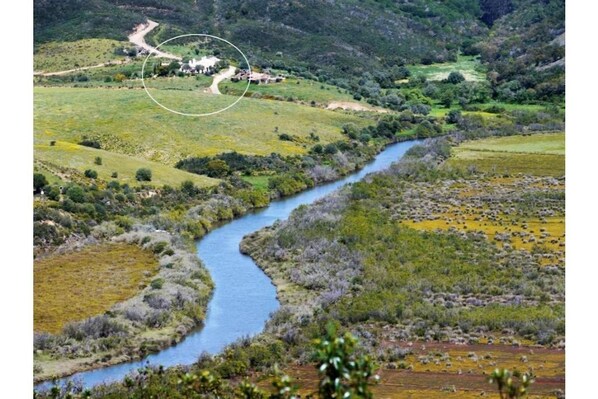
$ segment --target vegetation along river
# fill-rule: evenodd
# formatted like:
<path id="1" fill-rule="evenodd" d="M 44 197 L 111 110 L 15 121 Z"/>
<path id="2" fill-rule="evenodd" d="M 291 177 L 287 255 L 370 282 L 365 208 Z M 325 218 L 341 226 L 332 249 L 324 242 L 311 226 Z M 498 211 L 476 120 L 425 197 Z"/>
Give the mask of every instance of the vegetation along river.
<path id="1" fill-rule="evenodd" d="M 370 163 L 360 171 L 334 182 L 312 188 L 293 196 L 274 201 L 267 207 L 234 220 L 213 230 L 197 242 L 198 255 L 209 271 L 215 283 L 215 289 L 208 307 L 207 317 L 202 328 L 192 333 L 176 345 L 147 356 L 141 360 L 78 373 L 68 378 L 81 382 L 86 387 L 120 380 L 130 373 L 148 364 L 168 366 L 193 364 L 202 352 L 207 352 L 214 355 L 241 337 L 252 336 L 261 332 L 270 316 L 279 307 L 274 284 L 250 258 L 239 251 L 239 244 L 244 236 L 272 224 L 279 219 L 286 219 L 294 209 L 301 205 L 312 203 L 348 183 L 359 181 L 367 174 L 385 169 L 403 156 L 408 149 L 419 142 L 416 140 L 389 145 Z M 50 383 L 41 383 L 36 388 L 47 388 Z"/>

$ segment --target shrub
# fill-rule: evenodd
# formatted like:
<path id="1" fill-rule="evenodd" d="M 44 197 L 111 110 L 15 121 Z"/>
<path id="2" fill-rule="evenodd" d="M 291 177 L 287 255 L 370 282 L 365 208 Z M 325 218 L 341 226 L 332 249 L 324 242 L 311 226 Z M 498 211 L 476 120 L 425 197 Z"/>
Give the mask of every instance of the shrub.
<path id="1" fill-rule="evenodd" d="M 171 305 L 170 301 L 162 296 L 158 293 L 152 293 L 144 296 L 143 301 L 148 304 L 151 308 L 156 309 L 169 309 Z"/>
<path id="2" fill-rule="evenodd" d="M 79 141 L 79 145 L 99 149 L 101 149 L 101 145 L 98 141 L 86 139 L 85 139 L 80 142 Z"/>
<path id="3" fill-rule="evenodd" d="M 48 199 L 55 201 L 58 201 L 60 198 L 60 188 L 54 185 L 46 188 L 45 193 Z"/>
<path id="4" fill-rule="evenodd" d="M 181 191 L 185 193 L 190 196 L 192 196 L 196 194 L 197 193 L 197 189 L 193 182 L 191 180 L 187 180 L 181 183 Z"/>
<path id="5" fill-rule="evenodd" d="M 96 171 L 91 169 L 86 169 L 84 173 L 85 177 L 93 179 L 95 179 L 99 176 L 98 175 Z"/>
<path id="6" fill-rule="evenodd" d="M 137 170 L 136 175 L 136 180 L 139 181 L 151 181 L 152 177 L 152 173 L 150 169 L 145 168 L 141 168 Z"/>
<path id="7" fill-rule="evenodd" d="M 37 193 L 41 192 L 42 188 L 49 184 L 46 178 L 43 174 L 38 173 L 34 173 L 33 178 L 33 184 L 35 193 Z"/>
<path id="8" fill-rule="evenodd" d="M 279 139 L 282 141 L 293 141 L 293 137 L 290 135 L 286 133 L 283 133 L 279 135 Z"/>
<path id="9" fill-rule="evenodd" d="M 355 139 L 358 137 L 359 133 L 359 128 L 354 123 L 350 122 L 343 125 L 342 128 L 343 133 L 349 136 L 350 138 Z"/>
<path id="10" fill-rule="evenodd" d="M 310 151 L 311 152 L 315 154 L 322 154 L 324 149 L 324 147 L 320 144 L 315 144 Z"/>
<path id="11" fill-rule="evenodd" d="M 164 283 L 164 279 L 160 278 L 155 278 L 157 279 L 152 280 L 150 284 L 151 288 L 154 289 L 160 289 L 163 287 Z"/>
<path id="12" fill-rule="evenodd" d="M 305 189 L 309 186 L 313 185 L 313 181 L 303 175 L 299 174 L 286 174 L 288 175 L 276 176 L 269 179 L 268 184 L 269 189 L 277 192 L 283 196 L 287 196 L 298 192 Z"/>
<path id="13" fill-rule="evenodd" d="M 81 203 L 85 202 L 85 195 L 84 191 L 81 187 L 76 185 L 71 185 L 73 186 L 68 187 L 65 193 L 67 197 L 67 198 L 76 203 Z"/>
<path id="14" fill-rule="evenodd" d="M 162 241 L 155 243 L 152 247 L 152 251 L 156 254 L 162 253 L 166 248 L 168 244 L 168 243 L 164 241 Z"/>
<path id="15" fill-rule="evenodd" d="M 457 110 L 450 110 L 447 115 L 446 118 L 446 122 L 450 124 L 455 124 L 459 123 L 462 117 L 461 111 Z"/>
<path id="16" fill-rule="evenodd" d="M 105 315 L 93 317 L 81 322 L 67 324 L 63 330 L 64 335 L 75 340 L 81 341 L 87 338 L 103 338 L 115 335 L 122 335 L 126 334 L 126 328 L 112 319 Z"/>
<path id="17" fill-rule="evenodd" d="M 372 376 L 376 381 L 378 376 L 374 374 L 374 365 L 368 356 L 359 356 L 355 354 L 357 347 L 357 339 L 352 335 L 348 333 L 343 336 L 337 336 L 334 324 L 328 324 L 326 337 L 315 341 L 316 350 L 317 368 L 320 374 L 319 395 L 323 398 L 344 398 L 348 397 L 373 398 L 370 388 Z"/>
<path id="18" fill-rule="evenodd" d="M 207 175 L 211 177 L 224 177 L 230 173 L 230 169 L 226 162 L 222 160 L 218 159 L 213 159 L 208 162 L 206 166 Z"/>
<path id="19" fill-rule="evenodd" d="M 324 148 L 324 153 L 329 154 L 334 154 L 338 152 L 338 148 L 337 147 L 334 143 L 329 143 L 331 144 L 327 144 Z"/>
<path id="20" fill-rule="evenodd" d="M 102 165 L 102 158 L 98 156 L 99 157 L 95 157 L 94 163 L 97 165 Z"/>
<path id="21" fill-rule="evenodd" d="M 454 84 L 458 84 L 464 81 L 465 81 L 465 77 L 460 72 L 456 71 L 451 71 L 446 80 L 449 83 Z"/>
<path id="22" fill-rule="evenodd" d="M 365 144 L 367 144 L 371 139 L 372 138 L 370 134 L 364 133 L 359 136 L 359 141 Z"/>
<path id="23" fill-rule="evenodd" d="M 112 178 L 118 178 L 118 172 L 112 172 L 111 177 Z"/>
<path id="24" fill-rule="evenodd" d="M 528 374 L 519 372 L 521 371 L 515 370 L 513 373 L 506 369 L 500 369 L 496 368 L 489 378 L 489 383 L 496 383 L 501 398 L 507 399 L 516 399 L 526 397 L 528 387 L 534 382 L 533 378 Z"/>

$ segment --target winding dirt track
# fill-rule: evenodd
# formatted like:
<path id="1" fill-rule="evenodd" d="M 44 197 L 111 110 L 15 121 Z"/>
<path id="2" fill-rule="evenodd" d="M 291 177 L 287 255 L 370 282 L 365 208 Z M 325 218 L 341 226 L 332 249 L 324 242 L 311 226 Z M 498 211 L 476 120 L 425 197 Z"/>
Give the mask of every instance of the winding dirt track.
<path id="1" fill-rule="evenodd" d="M 135 27 L 133 33 L 128 36 L 128 41 L 144 49 L 158 57 L 181 61 L 182 58 L 172 54 L 161 51 L 150 45 L 145 40 L 145 36 L 160 24 L 156 22 L 148 19 L 146 24 L 141 24 Z M 57 76 L 85 70 L 103 67 L 113 65 L 118 65 L 127 63 L 130 61 L 129 60 L 115 61 L 111 61 L 95 65 L 60 71 L 52 72 L 34 72 L 34 76 Z M 228 69 L 215 75 L 212 83 L 208 90 L 210 93 L 219 95 L 222 93 L 219 91 L 218 84 L 223 80 L 228 79 L 234 75 L 236 68 L 231 65 Z"/>
<path id="2" fill-rule="evenodd" d="M 212 84 L 209 88 L 209 90 L 212 94 L 216 94 L 218 95 L 222 94 L 219 90 L 218 85 L 220 82 L 224 80 L 232 77 L 235 73 L 236 68 L 233 66 L 228 66 L 230 67 L 226 70 L 215 75 L 214 75 Z"/>
<path id="3" fill-rule="evenodd" d="M 148 19 L 147 24 L 143 24 L 136 26 L 133 33 L 128 36 L 128 40 L 132 43 L 138 46 L 159 57 L 171 59 L 180 61 L 182 58 L 175 55 L 171 54 L 158 50 L 145 42 L 145 36 L 156 27 L 159 25 L 157 22 Z"/>
<path id="4" fill-rule="evenodd" d="M 177 60 L 181 60 L 181 57 L 158 50 L 145 42 L 145 36 L 159 25 L 156 21 L 147 20 L 147 24 L 141 24 L 135 27 L 134 32 L 128 36 L 128 41 L 159 57 Z M 32 73 L 35 76 L 55 76 L 64 75 L 75 72 L 115 65 L 121 65 L 130 62 L 130 60 L 126 59 L 119 61 L 111 61 L 91 66 L 82 67 L 66 70 L 51 72 L 45 72 L 41 71 Z"/>

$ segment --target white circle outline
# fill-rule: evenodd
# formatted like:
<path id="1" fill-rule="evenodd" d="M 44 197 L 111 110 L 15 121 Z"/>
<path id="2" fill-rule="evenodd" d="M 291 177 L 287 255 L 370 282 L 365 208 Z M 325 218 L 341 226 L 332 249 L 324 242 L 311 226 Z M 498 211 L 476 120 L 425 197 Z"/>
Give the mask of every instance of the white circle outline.
<path id="1" fill-rule="evenodd" d="M 247 58 L 243 52 L 236 46 L 227 40 L 214 35 L 204 34 L 185 34 L 183 35 L 175 36 L 161 43 L 157 46 L 152 48 L 142 65 L 141 76 L 143 86 L 146 93 L 151 99 L 155 103 L 162 108 L 170 112 L 180 115 L 185 116 L 198 117 L 214 115 L 220 113 L 229 109 L 238 103 L 246 94 L 250 86 L 250 81 L 248 80 L 246 88 L 239 98 L 231 104 L 224 108 L 210 113 L 197 114 L 185 113 L 168 108 L 156 100 L 150 93 L 145 83 L 144 72 L 146 64 L 150 57 L 163 45 L 169 42 L 180 38 L 193 36 L 206 37 L 219 40 L 228 44 L 238 51 L 242 56 L 246 63 L 248 68 L 248 73 L 251 74 L 251 67 Z"/>

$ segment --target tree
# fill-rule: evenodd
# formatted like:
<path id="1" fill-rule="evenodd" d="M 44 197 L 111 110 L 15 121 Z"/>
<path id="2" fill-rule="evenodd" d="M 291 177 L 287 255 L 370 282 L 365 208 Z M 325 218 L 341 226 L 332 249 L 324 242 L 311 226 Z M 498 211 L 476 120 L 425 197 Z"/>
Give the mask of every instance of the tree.
<path id="1" fill-rule="evenodd" d="M 447 115 L 446 118 L 446 122 L 450 124 L 455 124 L 459 122 L 461 120 L 462 116 L 461 111 L 457 110 L 450 110 Z"/>
<path id="2" fill-rule="evenodd" d="M 322 154 L 323 152 L 323 146 L 321 144 L 317 144 L 313 146 L 310 152 L 312 152 L 316 154 Z"/>
<path id="3" fill-rule="evenodd" d="M 334 154 L 338 152 L 338 148 L 337 147 L 334 143 L 329 143 L 331 144 L 327 144 L 324 148 L 324 152 L 327 154 Z"/>
<path id="4" fill-rule="evenodd" d="M 85 177 L 93 179 L 95 179 L 99 176 L 98 175 L 96 171 L 91 169 L 86 169 L 84 173 Z"/>
<path id="5" fill-rule="evenodd" d="M 151 181 L 152 177 L 152 173 L 150 169 L 145 168 L 141 168 L 136 171 L 136 180 L 139 181 Z"/>
<path id="6" fill-rule="evenodd" d="M 125 80 L 126 78 L 126 76 L 125 75 L 121 73 L 118 73 L 114 75 L 113 79 L 115 82 L 119 82 L 119 83 Z"/>
<path id="7" fill-rule="evenodd" d="M 34 173 L 33 178 L 34 193 L 40 193 L 43 187 L 49 184 L 46 178 L 43 174 L 39 173 Z"/>
<path id="8" fill-rule="evenodd" d="M 82 188 L 76 185 L 71 185 L 73 186 L 68 187 L 65 193 L 68 198 L 72 201 L 76 203 L 81 203 L 85 202 L 85 194 Z"/>
<path id="9" fill-rule="evenodd" d="M 225 161 L 218 159 L 214 159 L 207 162 L 206 168 L 208 176 L 213 177 L 223 177 L 229 174 L 230 170 L 229 166 Z"/>
<path id="10" fill-rule="evenodd" d="M 454 100 L 455 95 L 453 91 L 451 90 L 444 90 L 442 94 L 441 95 L 440 100 L 441 104 L 445 106 L 446 108 L 450 108 Z"/>
<path id="11" fill-rule="evenodd" d="M 460 72 L 456 71 L 451 71 L 447 78 L 447 82 L 453 84 L 458 84 L 464 81 L 465 81 L 465 77 Z"/>
<path id="12" fill-rule="evenodd" d="M 45 193 L 48 199 L 55 201 L 58 201 L 60 198 L 60 191 L 59 187 L 52 185 L 54 186 L 49 186 L 45 191 Z"/>
<path id="13" fill-rule="evenodd" d="M 196 194 L 197 190 L 194 184 L 191 180 L 186 180 L 181 183 L 181 191 L 186 193 L 187 195 L 192 196 Z"/>

